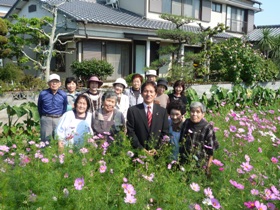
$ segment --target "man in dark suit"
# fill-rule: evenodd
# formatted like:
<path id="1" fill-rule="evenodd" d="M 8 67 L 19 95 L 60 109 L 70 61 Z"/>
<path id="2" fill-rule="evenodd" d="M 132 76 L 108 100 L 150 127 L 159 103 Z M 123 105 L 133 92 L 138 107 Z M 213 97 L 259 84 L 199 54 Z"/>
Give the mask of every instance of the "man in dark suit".
<path id="1" fill-rule="evenodd" d="M 127 116 L 127 132 L 128 136 L 132 138 L 132 144 L 134 148 L 144 149 L 150 154 L 154 154 L 155 152 L 154 148 L 157 148 L 163 136 L 168 134 L 168 115 L 166 110 L 159 105 L 154 103 L 154 99 L 156 98 L 156 83 L 148 81 L 141 86 L 141 94 L 143 98 L 143 103 L 133 106 L 128 109 Z"/>

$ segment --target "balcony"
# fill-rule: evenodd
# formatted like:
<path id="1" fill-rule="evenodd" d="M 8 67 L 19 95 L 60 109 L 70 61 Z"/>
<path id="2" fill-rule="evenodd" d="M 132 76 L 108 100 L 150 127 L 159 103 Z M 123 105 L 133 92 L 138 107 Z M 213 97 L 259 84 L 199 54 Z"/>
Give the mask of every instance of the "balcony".
<path id="1" fill-rule="evenodd" d="M 229 27 L 228 31 L 240 33 L 245 33 L 246 35 L 247 31 L 247 22 L 233 19 L 227 19 L 226 26 Z"/>

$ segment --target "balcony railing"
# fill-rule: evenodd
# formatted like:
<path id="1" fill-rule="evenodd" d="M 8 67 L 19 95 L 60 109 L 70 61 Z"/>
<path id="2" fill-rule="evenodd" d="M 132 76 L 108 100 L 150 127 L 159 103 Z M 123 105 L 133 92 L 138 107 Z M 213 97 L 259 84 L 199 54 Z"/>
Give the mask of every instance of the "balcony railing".
<path id="1" fill-rule="evenodd" d="M 247 22 L 233 19 L 227 19 L 227 24 L 226 24 L 229 28 L 228 30 L 233 32 L 246 33 L 247 33 Z"/>

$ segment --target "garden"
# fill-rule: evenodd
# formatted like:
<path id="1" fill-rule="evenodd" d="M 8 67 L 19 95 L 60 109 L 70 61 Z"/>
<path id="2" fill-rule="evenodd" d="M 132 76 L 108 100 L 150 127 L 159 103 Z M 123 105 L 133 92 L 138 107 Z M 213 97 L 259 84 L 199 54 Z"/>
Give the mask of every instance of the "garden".
<path id="1" fill-rule="evenodd" d="M 18 106 L 2 105 L 0 109 L 7 108 L 8 124 L 2 125 L 3 129 L 0 139 L 0 209 L 127 209 L 230 209 L 279 209 L 280 205 L 280 126 L 279 91 L 270 90 L 259 87 L 249 89 L 236 85 L 232 91 L 213 86 L 211 90 L 213 95 L 209 98 L 199 97 L 191 88 L 186 91 L 190 101 L 198 100 L 205 103 L 208 109 L 205 118 L 213 124 L 221 147 L 216 151 L 210 173 L 206 174 L 204 170 L 197 168 L 195 160 L 185 165 L 181 165 L 171 159 L 172 147 L 164 138 L 156 156 L 148 156 L 142 151 L 133 149 L 124 133 L 110 137 L 114 140 L 110 145 L 106 143 L 99 143 L 108 133 L 98 136 L 87 136 L 84 146 L 77 148 L 65 148 L 62 152 L 58 152 L 57 142 L 53 140 L 47 146 L 40 142 L 38 116 L 36 112 L 36 104 L 29 102 Z M 21 124 L 16 120 L 21 117 L 26 118 Z"/>

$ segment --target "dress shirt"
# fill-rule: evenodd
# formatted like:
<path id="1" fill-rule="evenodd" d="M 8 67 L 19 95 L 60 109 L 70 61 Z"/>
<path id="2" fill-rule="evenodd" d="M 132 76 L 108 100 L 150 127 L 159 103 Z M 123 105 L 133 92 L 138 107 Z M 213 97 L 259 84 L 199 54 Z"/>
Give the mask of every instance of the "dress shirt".
<path id="1" fill-rule="evenodd" d="M 65 92 L 61 90 L 58 90 L 54 95 L 51 89 L 49 88 L 50 89 L 46 89 L 40 92 L 38 100 L 38 110 L 40 117 L 44 115 L 61 115 L 65 113 L 67 108 L 68 101 L 67 100 L 67 96 Z"/>
<path id="2" fill-rule="evenodd" d="M 145 111 L 145 112 L 147 115 L 148 107 L 149 106 L 150 106 L 150 111 L 153 115 L 153 102 L 152 104 L 148 105 L 147 104 L 143 102 L 144 107 Z"/>

